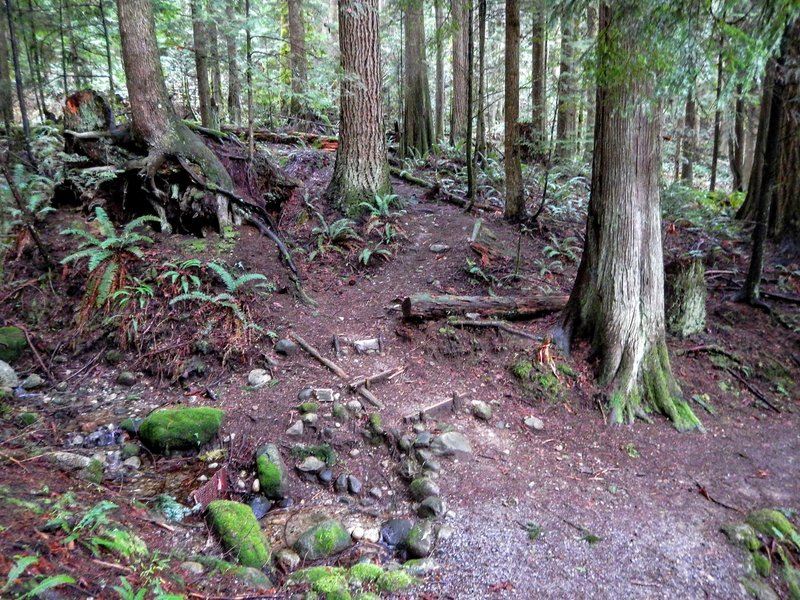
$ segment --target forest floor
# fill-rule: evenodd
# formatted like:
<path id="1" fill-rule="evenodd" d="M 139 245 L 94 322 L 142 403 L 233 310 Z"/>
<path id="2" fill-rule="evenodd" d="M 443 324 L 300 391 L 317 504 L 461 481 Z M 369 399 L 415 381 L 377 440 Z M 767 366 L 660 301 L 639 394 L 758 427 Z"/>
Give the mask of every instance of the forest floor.
<path id="1" fill-rule="evenodd" d="M 395 179 L 395 193 L 407 203 L 395 222 L 404 234 L 387 261 L 375 255 L 366 267 L 358 264 L 358 249 L 294 257 L 316 307 L 296 301 L 272 243 L 248 226 L 227 242 L 160 236 L 147 258 L 222 260 L 280 283 L 275 293 L 250 299 L 250 316 L 281 339 L 296 333 L 353 377 L 404 366 L 402 374 L 370 388 L 385 406 L 379 412 L 384 429 L 401 435 L 457 430 L 467 437 L 473 452 L 439 459 L 437 481 L 447 510 L 437 522 L 438 539 L 431 555 L 436 566 L 399 598 L 745 598 L 744 577 L 768 599 L 767 581 L 781 597 L 790 597 L 777 569 L 763 581 L 748 571 L 747 553 L 731 544 L 719 528 L 762 508 L 800 509 L 800 344 L 797 303 L 768 297 L 779 317 L 733 302 L 747 265 L 747 238 L 701 227 L 684 213 L 680 220 L 664 220 L 666 264 L 694 250 L 710 251 L 706 331 L 685 340 L 668 338 L 674 372 L 707 432 L 677 433 L 663 417 L 629 426 L 608 426 L 585 346 L 568 356 L 552 348 L 553 366 L 536 364 L 541 343 L 492 328 L 456 327 L 445 318 L 415 323 L 402 321 L 400 299 L 417 292 L 481 295 L 568 294 L 576 271 L 570 238 L 582 238 L 584 223 L 576 211 L 545 210 L 536 229 L 521 236 L 519 277 L 514 279 L 519 228 L 505 224 L 499 211 L 485 210 L 479 215 L 505 252 L 483 261 L 468 245 L 477 216 L 427 197 L 425 191 Z M 283 357 L 272 350 L 274 341 L 265 336 L 223 366 L 214 355 L 185 358 L 206 362 L 204 374 L 186 377 L 184 388 L 127 350 L 115 365 L 106 360 L 112 346 L 105 335 L 80 335 L 71 323 L 83 289 L 74 274 L 43 280 L 26 258 L 7 259 L 0 315 L 7 323 L 24 323 L 40 352 L 42 364 L 28 351 L 14 366 L 21 378 L 33 372 L 47 378 L 46 386 L 5 400 L 0 435 L 0 573 L 9 572 L 19 554 L 40 558 L 16 583 L 24 587 L 54 575 L 69 574 L 76 582 L 51 590 L 49 598 L 125 597 L 112 589 L 125 576 L 136 588 L 169 590 L 195 598 L 290 597 L 280 569 L 270 587 L 184 563 L 193 556 L 224 555 L 199 514 L 169 524 L 146 507 L 159 494 L 170 494 L 182 502 L 218 469 L 192 455 L 164 458 L 144 453 L 135 472 L 93 484 L 52 465 L 53 452 L 67 450 L 91 454 L 96 449 L 69 448 L 70 440 L 167 405 L 211 405 L 224 409 L 227 417 L 216 446 L 228 451 L 218 462 L 229 469 L 232 497 L 248 499 L 253 476 L 253 450 L 269 441 L 287 450 L 297 443 L 329 442 L 339 457 L 332 472 L 354 474 L 364 485 L 360 495 L 337 494 L 333 487 L 292 474 L 288 501 L 270 511 L 262 521 L 275 550 L 290 542 L 292 530 L 311 513 L 333 514 L 360 531 L 362 539 L 329 564 L 348 564 L 365 555 L 383 563 L 394 558 L 387 548 L 362 537 L 390 518 L 413 518 L 416 507 L 397 468 L 404 456 L 391 444 L 374 444 L 365 433 L 372 406 L 345 422 L 336 422 L 324 403 L 319 422 L 296 438 L 285 433 L 297 419 L 298 392 L 307 387 L 333 389 L 346 402 L 358 399 L 337 376 L 302 350 Z M 330 175 L 333 153 L 283 150 L 288 172 L 305 182 L 280 213 L 279 230 L 294 244 L 314 251 L 316 222 L 301 198 L 319 198 Z M 77 526 L 44 527 L 58 509 L 78 516 L 103 499 L 118 505 L 106 517 L 137 532 L 151 551 L 141 563 L 94 548 Z M 800 261 L 783 258 L 772 248 L 763 289 L 785 298 L 798 296 Z M 62 208 L 42 225 L 43 238 L 59 259 L 75 249 L 75 240 L 57 232 L 86 216 L 77 209 Z M 415 430 L 404 418 L 455 396 L 462 408 L 438 413 Z M 516 328 L 543 339 L 558 319 L 556 314 L 513 323 Z M 346 341 L 381 338 L 381 352 L 357 355 Z M 271 370 L 271 384 L 254 390 L 247 373 L 258 366 Z M 483 401 L 493 409 L 488 421 L 473 416 L 472 401 Z M 532 366 L 532 376 L 522 381 L 513 368 L 525 360 Z M 120 371 L 135 372 L 132 387 L 117 385 Z M 205 317 L 200 313 L 179 326 L 203 329 Z M 331 345 L 335 335 L 343 342 L 338 356 Z M 36 421 L 21 423 L 22 413 L 35 413 Z"/>

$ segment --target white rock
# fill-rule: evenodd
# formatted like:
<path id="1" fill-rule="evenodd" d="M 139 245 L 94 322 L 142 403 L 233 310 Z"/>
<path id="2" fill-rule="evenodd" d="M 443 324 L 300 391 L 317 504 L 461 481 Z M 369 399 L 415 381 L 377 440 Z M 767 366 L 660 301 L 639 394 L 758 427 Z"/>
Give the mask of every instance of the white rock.
<path id="1" fill-rule="evenodd" d="M 248 384 L 254 388 L 258 388 L 262 387 L 268 383 L 271 379 L 271 375 L 264 369 L 255 369 L 250 371 L 248 375 Z"/>

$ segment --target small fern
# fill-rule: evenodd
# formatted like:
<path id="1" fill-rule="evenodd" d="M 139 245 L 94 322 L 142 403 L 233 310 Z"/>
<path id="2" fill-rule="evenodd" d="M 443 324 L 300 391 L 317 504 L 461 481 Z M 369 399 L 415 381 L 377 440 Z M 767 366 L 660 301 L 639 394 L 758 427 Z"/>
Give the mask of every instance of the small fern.
<path id="1" fill-rule="evenodd" d="M 388 248 L 382 247 L 382 243 L 379 242 L 375 247 L 371 248 L 368 246 L 363 248 L 359 256 L 359 262 L 365 266 L 367 266 L 373 257 L 377 257 L 387 261 L 391 258 L 392 254 Z"/>
<path id="2" fill-rule="evenodd" d="M 269 291 L 274 291 L 274 286 L 265 275 L 258 273 L 246 273 L 238 277 L 234 277 L 231 273 L 220 264 L 213 262 L 209 262 L 207 266 L 219 276 L 229 294 L 236 294 L 249 283 L 256 281 L 261 282 L 255 285 L 256 288 L 263 288 Z"/>

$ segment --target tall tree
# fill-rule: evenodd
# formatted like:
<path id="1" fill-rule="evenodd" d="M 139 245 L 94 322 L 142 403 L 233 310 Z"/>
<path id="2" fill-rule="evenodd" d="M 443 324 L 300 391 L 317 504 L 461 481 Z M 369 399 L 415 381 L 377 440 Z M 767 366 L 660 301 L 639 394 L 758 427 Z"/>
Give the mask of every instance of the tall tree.
<path id="1" fill-rule="evenodd" d="M 237 124 L 241 122 L 242 118 L 241 93 L 241 84 L 238 60 L 236 33 L 236 24 L 237 20 L 236 16 L 234 2 L 231 0 L 226 1 L 226 13 L 227 23 L 224 29 L 224 35 L 226 43 L 227 63 L 228 68 L 227 73 L 228 95 L 227 102 L 227 115 L 230 122 Z"/>
<path id="2" fill-rule="evenodd" d="M 577 113 L 577 95 L 574 58 L 574 47 L 575 41 L 572 17 L 567 15 L 561 15 L 561 42 L 560 71 L 558 83 L 558 96 L 556 138 L 556 156 L 561 160 L 571 160 L 574 156 Z"/>
<path id="3" fill-rule="evenodd" d="M 505 173 L 506 181 L 505 218 L 512 222 L 521 222 L 525 216 L 525 207 L 521 174 L 520 151 L 518 136 L 519 102 L 519 62 L 520 16 L 519 0 L 506 0 L 505 97 Z"/>
<path id="4" fill-rule="evenodd" d="M 722 128 L 721 100 L 723 80 L 723 69 L 724 65 L 723 58 L 723 48 L 724 40 L 720 35 L 717 68 L 717 78 L 715 96 L 714 131 L 710 183 L 709 189 L 713 193 L 716 188 L 717 174 L 721 142 Z"/>
<path id="5" fill-rule="evenodd" d="M 434 133 L 436 141 L 442 141 L 444 133 L 444 56 L 444 17 L 442 9 L 442 4 L 443 0 L 434 0 L 434 8 L 436 29 L 435 44 L 436 59 L 435 72 L 435 102 Z"/>
<path id="6" fill-rule="evenodd" d="M 697 155 L 697 145 L 698 141 L 697 126 L 697 113 L 694 89 L 690 89 L 687 95 L 685 108 L 684 127 L 682 138 L 682 144 L 684 156 L 681 169 L 681 179 L 683 183 L 689 186 L 693 185 L 693 173 L 694 165 Z"/>
<path id="7" fill-rule="evenodd" d="M 27 108 L 25 100 L 25 90 L 22 76 L 20 55 L 17 38 L 15 33 L 14 18 L 13 20 L 14 10 L 12 0 L 5 0 L 5 9 L 3 17 L 7 23 L 15 80 L 15 84 L 19 109 L 20 109 L 26 148 L 29 158 L 33 158 L 30 149 L 30 127 L 27 112 Z"/>
<path id="8" fill-rule="evenodd" d="M 211 108 L 214 122 L 218 127 L 223 107 L 221 64 L 219 49 L 219 34 L 216 22 L 218 16 L 213 9 L 215 6 L 213 2 L 209 2 L 209 7 L 210 11 L 206 26 L 208 45 L 208 49 L 209 65 L 211 73 Z"/>
<path id="9" fill-rule="evenodd" d="M 205 19 L 205 0 L 191 0 L 190 5 L 191 9 L 195 64 L 197 83 L 197 89 L 201 121 L 203 127 L 217 128 L 218 124 L 215 120 L 211 102 L 211 94 L 209 82 L 208 61 L 209 63 L 207 33 Z"/>
<path id="10" fill-rule="evenodd" d="M 467 103 L 467 71 L 468 65 L 467 14 L 468 0 L 451 0 L 452 37 L 452 83 L 450 129 L 450 141 L 451 145 L 464 140 L 466 133 L 468 108 Z"/>
<path id="11" fill-rule="evenodd" d="M 478 28 L 479 32 L 478 51 L 479 58 L 478 67 L 478 85 L 476 115 L 477 126 L 476 139 L 476 156 L 482 163 L 486 153 L 486 40 L 487 0 L 479 0 L 479 23 Z"/>
<path id="12" fill-rule="evenodd" d="M 290 105 L 290 113 L 295 116 L 301 116 L 306 112 L 304 108 L 305 104 L 303 97 L 307 90 L 307 63 L 305 41 L 305 24 L 302 0 L 288 0 L 288 24 L 289 46 L 289 60 L 291 76 L 291 85 L 292 97 Z"/>
<path id="13" fill-rule="evenodd" d="M 772 60 L 767 62 L 762 88 L 762 93 L 759 112 L 756 140 L 753 150 L 753 161 L 745 201 L 737 212 L 736 218 L 747 221 L 755 222 L 761 199 L 761 180 L 764 169 L 764 158 L 766 147 L 766 136 L 770 118 L 770 112 L 772 104 L 772 95 L 775 79 L 776 61 Z"/>
<path id="14" fill-rule="evenodd" d="M 180 119 L 173 108 L 162 73 L 156 40 L 152 0 L 117 0 L 118 16 L 122 47 L 122 54 L 130 103 L 134 136 L 150 148 L 148 173 L 152 173 L 167 155 L 176 156 L 197 164 L 210 187 L 231 191 L 233 186 L 229 175 L 214 153 Z M 233 222 L 228 199 L 224 193 L 214 193 L 211 197 L 220 231 Z"/>
<path id="15" fill-rule="evenodd" d="M 734 127 L 733 134 L 729 139 L 729 160 L 732 179 L 732 192 L 743 192 L 744 180 L 744 161 L 746 140 L 745 129 L 746 114 L 745 103 L 742 83 L 736 85 L 734 107 Z"/>
<path id="16" fill-rule="evenodd" d="M 433 141 L 430 94 L 427 74 L 428 70 L 425 47 L 425 32 L 423 6 L 423 0 L 410 0 L 405 3 L 404 20 L 405 41 L 404 76 L 404 106 L 403 129 L 401 144 L 401 155 L 410 156 L 414 153 L 421 156 L 427 153 Z"/>
<path id="17" fill-rule="evenodd" d="M 0 15 L 0 116 L 3 122 L 4 130 L 7 135 L 10 133 L 10 128 L 13 121 L 13 97 L 8 48 L 8 22 L 5 15 L 5 10 L 3 9 Z"/>
<path id="18" fill-rule="evenodd" d="M 654 76 L 652 62 L 638 45 L 643 34 L 632 29 L 639 22 L 636 3 L 632 0 L 600 5 L 597 52 L 598 70 L 595 135 L 591 193 L 585 245 L 576 280 L 555 337 L 567 349 L 576 337 L 591 341 L 594 356 L 599 358 L 599 382 L 610 387 L 611 420 L 616 423 L 630 422 L 636 417 L 648 418 L 645 410 L 652 409 L 668 416 L 679 430 L 699 429 L 700 423 L 680 396 L 680 391 L 672 374 L 665 339 L 664 284 L 659 197 L 660 146 L 660 117 L 653 92 Z"/>
<path id="19" fill-rule="evenodd" d="M 359 203 L 372 200 L 375 194 L 384 194 L 392 191 L 385 145 L 381 82 L 378 0 L 339 0 L 339 30 L 340 54 L 343 77 L 341 83 L 339 143 L 334 169 L 328 192 L 338 206 L 351 214 L 358 212 Z"/>

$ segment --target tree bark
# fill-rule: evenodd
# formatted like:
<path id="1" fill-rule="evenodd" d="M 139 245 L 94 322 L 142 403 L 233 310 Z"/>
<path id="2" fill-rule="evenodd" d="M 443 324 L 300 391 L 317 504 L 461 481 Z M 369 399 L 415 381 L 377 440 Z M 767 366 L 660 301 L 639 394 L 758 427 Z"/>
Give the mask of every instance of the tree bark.
<path id="1" fill-rule="evenodd" d="M 546 106 L 546 95 L 545 32 L 545 5 L 543 0 L 534 0 L 532 12 L 532 89 L 531 93 L 532 109 L 532 124 L 534 137 L 531 141 L 535 144 L 534 153 L 540 157 L 544 156 L 543 145 L 545 138 Z"/>
<path id="2" fill-rule="evenodd" d="M 225 37 L 227 56 L 227 79 L 228 87 L 227 110 L 227 115 L 229 122 L 236 125 L 240 124 L 242 119 L 241 92 L 241 85 L 236 38 L 237 15 L 235 13 L 234 1 L 229 0 L 226 3 L 226 12 L 227 24 L 225 28 Z"/>
<path id="3" fill-rule="evenodd" d="M 436 57 L 435 108 L 434 129 L 435 140 L 438 142 L 442 140 L 444 135 L 443 123 L 444 115 L 444 57 L 443 59 L 444 47 L 443 41 L 444 33 L 444 17 L 441 4 L 444 0 L 434 0 L 434 5 L 436 29 L 435 47 Z"/>
<path id="4" fill-rule="evenodd" d="M 746 113 L 742 85 L 738 84 L 736 88 L 734 108 L 734 128 L 733 135 L 730 139 L 729 150 L 729 159 L 732 178 L 732 192 L 743 192 L 744 171 L 745 137 L 745 123 Z"/>
<path id="5" fill-rule="evenodd" d="M 190 5 L 191 9 L 194 51 L 194 57 L 196 73 L 199 108 L 202 126 L 209 128 L 218 128 L 218 123 L 214 121 L 211 103 L 211 96 L 209 83 L 208 62 L 208 49 L 204 5 L 205 0 L 191 0 Z"/>
<path id="6" fill-rule="evenodd" d="M 585 158 L 590 161 L 593 148 L 593 139 L 595 119 L 595 89 L 594 80 L 590 77 L 585 77 L 586 83 L 585 95 L 586 99 L 586 116 L 583 135 L 582 135 L 584 147 L 583 152 Z M 594 47 L 597 25 L 597 8 L 591 3 L 587 8 L 587 41 Z M 590 51 L 588 58 L 590 61 L 594 60 L 594 53 Z"/>
<path id="7" fill-rule="evenodd" d="M 719 161 L 719 157 L 721 142 L 721 120 L 722 120 L 720 103 L 722 90 L 723 74 L 723 55 L 722 50 L 723 40 L 721 38 L 719 44 L 720 48 L 718 56 L 716 89 L 715 94 L 714 133 L 712 156 L 712 160 L 709 191 L 714 192 L 716 188 L 717 173 Z"/>
<path id="8" fill-rule="evenodd" d="M 482 164 L 486 154 L 486 120 L 485 116 L 486 106 L 486 24 L 487 3 L 486 0 L 479 0 L 479 55 L 478 78 L 477 113 L 476 152 L 477 158 Z"/>
<path id="9" fill-rule="evenodd" d="M 13 15 L 13 5 L 12 0 L 5 0 L 5 12 L 4 17 L 8 26 L 8 32 L 15 78 L 15 84 L 17 95 L 18 105 L 20 110 L 26 149 L 31 160 L 33 159 L 30 147 L 30 127 L 27 112 L 27 108 L 25 100 L 25 93 L 20 62 L 20 58 L 14 24 Z"/>
<path id="10" fill-rule="evenodd" d="M 219 51 L 218 28 L 215 21 L 217 16 L 213 11 L 207 22 L 206 30 L 208 39 L 209 57 L 211 76 L 211 101 L 212 119 L 218 129 L 219 126 L 223 105 L 222 87 L 221 64 Z M 208 6 L 212 7 L 213 3 Z"/>
<path id="11" fill-rule="evenodd" d="M 502 297 L 494 296 L 484 297 L 428 294 L 422 293 L 403 298 L 402 307 L 404 319 L 434 319 L 453 314 L 477 313 L 483 316 L 497 316 L 514 319 L 532 318 L 559 311 L 566 305 L 568 297 L 563 295 L 529 295 L 514 297 Z"/>
<path id="12" fill-rule="evenodd" d="M 6 135 L 10 134 L 11 125 L 14 120 L 13 111 L 13 90 L 10 73 L 10 67 L 8 46 L 9 42 L 8 35 L 8 21 L 5 14 L 4 8 L 0 16 L 0 117 L 2 119 Z"/>
<path id="13" fill-rule="evenodd" d="M 411 0 L 405 4 L 404 18 L 405 24 L 404 99 L 403 131 L 401 143 L 401 156 L 406 157 L 416 155 L 425 157 L 433 141 L 430 94 L 428 82 L 425 42 L 425 32 L 423 6 L 423 0 Z"/>
<path id="14" fill-rule="evenodd" d="M 304 116 L 307 112 L 305 108 L 306 103 L 303 97 L 307 90 L 307 66 L 305 42 L 305 24 L 303 16 L 303 9 L 302 0 L 288 0 L 288 24 L 289 46 L 289 59 L 291 75 L 291 85 L 292 97 L 290 105 L 290 113 L 295 116 Z"/>
<path id="15" fill-rule="evenodd" d="M 693 184 L 693 166 L 696 159 L 697 147 L 697 117 L 694 91 L 692 88 L 687 95 L 684 122 L 684 132 L 682 137 L 683 145 L 683 152 L 684 156 L 681 171 L 681 179 L 684 184 L 690 186 Z"/>
<path id="16" fill-rule="evenodd" d="M 651 106 L 654 75 L 628 57 L 641 56 L 636 33 L 622 20 L 632 7 L 632 1 L 613 4 L 601 4 L 599 12 L 596 120 L 591 192 L 584 250 L 575 283 L 554 339 L 567 350 L 575 338 L 588 339 L 599 362 L 599 382 L 610 387 L 611 420 L 615 423 L 632 422 L 636 416 L 647 419 L 646 410 L 651 408 L 668 416 L 680 431 L 702 427 L 688 406 L 680 397 L 680 391 L 672 374 L 665 340 L 664 283 L 659 196 L 660 146 L 660 112 Z M 627 62 L 626 68 L 619 69 L 620 61 Z"/>
<path id="17" fill-rule="evenodd" d="M 151 152 L 151 166 L 160 162 L 164 156 L 169 155 L 183 158 L 197 164 L 207 181 L 212 185 L 231 192 L 233 186 L 230 176 L 214 154 L 178 117 L 170 100 L 162 73 L 156 41 L 153 8 L 150 0 L 117 0 L 118 15 L 123 58 L 132 118 L 132 131 L 135 137 L 147 144 Z M 223 193 L 212 194 L 213 209 L 220 231 L 232 222 L 228 199 Z"/>
<path id="18" fill-rule="evenodd" d="M 339 143 L 333 174 L 328 192 L 338 206 L 350 214 L 358 213 L 358 203 L 372 200 L 376 194 L 390 193 L 391 189 L 385 145 L 381 84 L 379 24 L 377 0 L 339 0 L 339 29 L 340 53 L 343 76 L 341 83 Z"/>
<path id="19" fill-rule="evenodd" d="M 505 165 L 506 187 L 505 210 L 504 215 L 507 220 L 513 222 L 521 222 L 525 216 L 525 205 L 523 192 L 518 133 L 519 105 L 519 61 L 520 15 L 519 0 L 506 0 L 505 97 Z"/>
<path id="20" fill-rule="evenodd" d="M 114 100 L 116 93 L 113 75 L 113 67 L 111 46 L 110 37 L 108 29 L 108 24 L 105 12 L 105 0 L 98 0 L 98 4 L 100 15 L 105 47 L 109 86 L 109 97 L 112 102 Z"/>
<path id="21" fill-rule="evenodd" d="M 451 0 L 451 13 L 453 37 L 452 48 L 452 86 L 450 130 L 450 140 L 451 146 L 465 139 L 466 132 L 468 107 L 467 106 L 467 73 L 468 51 L 466 23 L 467 19 L 467 6 L 468 0 Z"/>
<path id="22" fill-rule="evenodd" d="M 575 40 L 571 17 L 561 16 L 561 42 L 560 73 L 558 83 L 558 98 L 556 136 L 556 158 L 561 161 L 568 161 L 574 159 L 577 106 L 573 50 Z"/>

